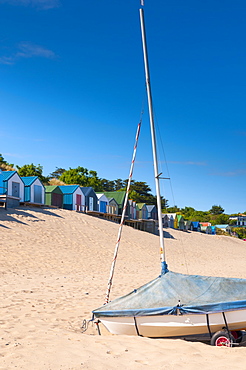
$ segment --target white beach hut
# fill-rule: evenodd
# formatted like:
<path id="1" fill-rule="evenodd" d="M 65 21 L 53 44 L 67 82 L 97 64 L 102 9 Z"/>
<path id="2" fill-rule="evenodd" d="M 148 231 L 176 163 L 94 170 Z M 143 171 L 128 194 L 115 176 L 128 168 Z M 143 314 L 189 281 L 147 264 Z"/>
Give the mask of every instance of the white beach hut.
<path id="1" fill-rule="evenodd" d="M 98 211 L 104 213 L 109 213 L 108 210 L 109 203 L 109 199 L 102 193 L 96 193 L 98 200 Z"/>
<path id="2" fill-rule="evenodd" d="M 18 171 L 2 171 L 1 175 L 2 179 L 2 185 L 1 189 L 2 193 L 8 195 L 8 206 L 18 206 L 20 202 L 24 201 L 24 183 L 23 181 L 17 172 Z"/>

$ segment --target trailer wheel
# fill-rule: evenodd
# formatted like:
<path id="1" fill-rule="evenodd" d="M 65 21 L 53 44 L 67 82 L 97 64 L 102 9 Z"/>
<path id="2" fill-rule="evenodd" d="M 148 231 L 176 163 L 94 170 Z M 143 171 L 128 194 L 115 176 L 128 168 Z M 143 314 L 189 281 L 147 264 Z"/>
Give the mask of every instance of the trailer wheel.
<path id="1" fill-rule="evenodd" d="M 233 335 L 224 330 L 220 331 L 219 331 L 214 334 L 211 339 L 211 345 L 216 346 L 221 346 L 232 347 L 233 345 L 236 341 Z"/>
<path id="2" fill-rule="evenodd" d="M 237 343 L 241 343 L 243 338 L 243 332 L 241 331 L 231 331 L 231 333 L 235 339 L 236 344 Z"/>

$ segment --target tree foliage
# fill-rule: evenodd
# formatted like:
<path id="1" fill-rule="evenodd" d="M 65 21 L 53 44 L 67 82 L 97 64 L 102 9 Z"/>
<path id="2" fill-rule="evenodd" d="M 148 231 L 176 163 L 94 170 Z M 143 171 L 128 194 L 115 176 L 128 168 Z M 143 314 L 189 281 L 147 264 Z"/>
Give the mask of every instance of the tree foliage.
<path id="1" fill-rule="evenodd" d="M 164 208 L 164 212 L 167 213 L 179 213 L 181 212 L 180 208 L 175 205 L 172 207 L 168 207 L 168 206 Z"/>
<path id="2" fill-rule="evenodd" d="M 209 212 L 199 211 L 194 211 L 189 217 L 188 219 L 193 221 L 204 222 L 210 222 L 210 217 Z"/>
<path id="3" fill-rule="evenodd" d="M 109 180 L 102 178 L 101 181 L 102 186 L 103 190 L 103 191 L 108 192 L 114 191 L 116 190 L 115 187 L 115 181 L 111 180 Z"/>
<path id="4" fill-rule="evenodd" d="M 92 187 L 96 192 L 104 190 L 103 189 L 102 184 L 100 179 L 98 178 L 97 173 L 96 171 L 90 170 L 90 171 L 86 168 L 79 166 L 75 169 L 69 168 L 69 170 L 65 170 L 59 178 L 60 181 L 62 181 L 67 184 L 74 184 L 79 185 L 85 187 Z"/>
<path id="5" fill-rule="evenodd" d="M 181 212 L 185 219 L 189 219 L 189 217 L 191 217 L 195 211 L 196 210 L 192 207 L 184 207 L 186 208 L 182 208 L 181 211 Z"/>
<path id="6" fill-rule="evenodd" d="M 2 154 L 0 154 L 0 169 L 7 170 L 13 170 L 14 164 L 11 164 L 7 162 L 4 158 Z"/>
<path id="7" fill-rule="evenodd" d="M 210 215 L 210 221 L 212 225 L 218 225 L 225 224 L 229 224 L 229 215 L 223 214 L 219 214 L 217 215 Z"/>
<path id="8" fill-rule="evenodd" d="M 224 209 L 219 205 L 213 205 L 211 209 L 210 208 L 209 212 L 214 215 L 218 215 L 224 213 Z"/>
<path id="9" fill-rule="evenodd" d="M 45 177 L 43 174 L 43 168 L 39 163 L 37 166 L 32 163 L 31 164 L 27 164 L 23 166 L 15 166 L 17 167 L 19 176 L 23 177 L 32 176 L 38 176 L 39 179 L 45 184 L 47 184 L 49 181 L 50 177 Z"/>
<path id="10" fill-rule="evenodd" d="M 151 188 L 149 186 L 146 182 L 141 182 L 133 180 L 132 179 L 130 189 L 129 198 L 137 202 L 138 203 L 145 203 L 148 205 L 156 205 L 157 207 L 157 197 L 150 193 L 151 192 Z M 161 198 L 161 203 L 162 209 L 166 208 L 168 205 L 167 203 L 168 201 L 162 197 Z M 128 180 L 125 180 L 121 183 L 125 184 L 125 187 L 120 190 L 126 190 Z"/>
<path id="11" fill-rule="evenodd" d="M 56 167 L 56 170 L 50 174 L 51 179 L 52 178 L 59 179 L 62 174 L 66 171 L 65 169 Z"/>
<path id="12" fill-rule="evenodd" d="M 240 227 L 234 227 L 236 228 L 232 228 L 232 231 L 236 233 L 240 239 L 246 239 L 246 228 Z"/>

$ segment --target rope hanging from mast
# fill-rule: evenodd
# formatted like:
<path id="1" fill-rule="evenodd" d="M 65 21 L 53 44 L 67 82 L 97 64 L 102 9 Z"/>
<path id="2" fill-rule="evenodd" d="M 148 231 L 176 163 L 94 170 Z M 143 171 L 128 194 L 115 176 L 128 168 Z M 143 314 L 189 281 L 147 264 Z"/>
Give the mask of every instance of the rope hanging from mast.
<path id="1" fill-rule="evenodd" d="M 135 142 L 132 159 L 129 175 L 128 180 L 127 188 L 125 197 L 124 202 L 119 230 L 113 259 L 110 272 L 110 276 L 108 281 L 108 285 L 106 293 L 105 302 L 106 305 L 109 301 L 109 297 L 112 285 L 113 275 L 114 277 L 114 272 L 117 256 L 121 238 L 122 229 L 124 222 L 125 214 L 126 212 L 128 199 L 133 172 L 134 165 L 136 156 L 136 152 L 138 143 L 139 135 L 142 121 L 142 117 L 137 127 L 136 137 L 135 138 Z"/>

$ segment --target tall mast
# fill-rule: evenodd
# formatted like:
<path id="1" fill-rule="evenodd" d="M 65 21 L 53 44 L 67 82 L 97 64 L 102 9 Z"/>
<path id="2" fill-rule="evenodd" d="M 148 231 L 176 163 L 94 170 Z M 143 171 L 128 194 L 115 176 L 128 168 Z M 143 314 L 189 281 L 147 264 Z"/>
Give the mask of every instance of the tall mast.
<path id="1" fill-rule="evenodd" d="M 145 27 L 144 16 L 144 10 L 140 7 L 140 19 L 141 27 L 142 41 L 144 61 L 145 72 L 148 103 L 150 124 L 152 144 L 153 159 L 154 165 L 155 184 L 156 188 L 157 204 L 158 214 L 159 234 L 160 242 L 161 264 L 161 274 L 168 272 L 167 265 L 165 258 L 164 240 L 163 227 L 162 217 L 161 202 L 160 187 L 160 183 L 159 178 L 160 174 L 158 170 L 157 152 L 156 143 L 156 136 L 154 120 L 153 114 L 152 95 L 151 90 L 149 68 L 147 48 Z"/>

